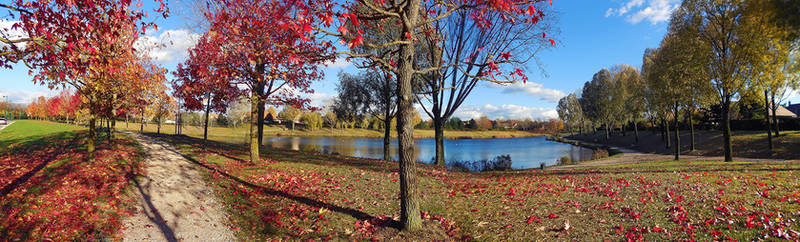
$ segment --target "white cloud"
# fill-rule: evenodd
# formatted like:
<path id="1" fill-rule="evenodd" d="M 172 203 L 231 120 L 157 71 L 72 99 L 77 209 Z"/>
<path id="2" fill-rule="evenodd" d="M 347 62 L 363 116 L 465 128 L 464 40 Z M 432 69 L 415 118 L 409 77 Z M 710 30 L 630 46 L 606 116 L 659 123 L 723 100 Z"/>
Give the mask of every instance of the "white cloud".
<path id="1" fill-rule="evenodd" d="M 566 95 L 565 93 L 559 90 L 544 88 L 543 84 L 532 82 L 523 83 L 519 82 L 509 86 L 491 85 L 493 87 L 505 88 L 502 92 L 508 94 L 519 93 L 523 93 L 531 96 L 537 98 L 547 101 L 556 103 L 558 100 Z"/>
<path id="2" fill-rule="evenodd" d="M 27 34 L 20 28 L 22 27 L 17 28 L 13 28 L 13 24 L 20 23 L 20 21 L 16 21 L 10 20 L 0 19 L 0 37 L 7 39 L 13 40 L 27 37 Z M 17 43 L 16 46 L 24 49 L 25 43 Z M 0 43 L 0 47 L 4 47 L 5 45 L 4 43 Z"/>
<path id="3" fill-rule="evenodd" d="M 611 8 L 608 8 L 604 16 L 607 18 L 607 17 L 611 16 L 614 12 L 615 11 Z"/>
<path id="4" fill-rule="evenodd" d="M 5 96 L 8 96 L 8 101 L 12 103 L 30 103 L 40 96 L 50 97 L 56 95 L 60 90 L 52 90 L 42 89 L 34 91 L 14 90 L 0 89 L 0 100 L 5 101 Z"/>
<path id="5" fill-rule="evenodd" d="M 610 8 L 606 11 L 605 17 L 609 17 L 613 15 L 620 16 L 626 16 L 626 21 L 635 24 L 645 20 L 655 24 L 668 20 L 672 12 L 679 6 L 680 2 L 679 0 L 630 0 L 616 9 Z M 646 4 L 646 7 L 642 8 Z"/>
<path id="6" fill-rule="evenodd" d="M 336 97 L 336 95 L 319 92 L 317 92 L 310 94 L 306 94 L 306 97 L 310 99 L 310 106 L 323 109 L 326 109 L 332 105 L 335 97 Z"/>
<path id="7" fill-rule="evenodd" d="M 166 30 L 157 35 L 147 35 L 140 38 L 134 46 L 138 49 L 148 51 L 150 56 L 154 61 L 161 62 L 165 62 L 182 61 L 188 57 L 188 49 L 194 46 L 200 37 L 200 34 L 194 33 L 186 29 L 178 29 L 174 30 Z"/>
<path id="8" fill-rule="evenodd" d="M 557 118 L 557 114 L 556 110 L 549 108 L 543 108 L 522 106 L 510 104 L 505 104 L 498 106 L 487 104 L 482 106 L 467 105 L 463 106 L 453 114 L 455 116 L 464 119 L 476 119 L 486 115 L 490 119 L 544 119 Z"/>

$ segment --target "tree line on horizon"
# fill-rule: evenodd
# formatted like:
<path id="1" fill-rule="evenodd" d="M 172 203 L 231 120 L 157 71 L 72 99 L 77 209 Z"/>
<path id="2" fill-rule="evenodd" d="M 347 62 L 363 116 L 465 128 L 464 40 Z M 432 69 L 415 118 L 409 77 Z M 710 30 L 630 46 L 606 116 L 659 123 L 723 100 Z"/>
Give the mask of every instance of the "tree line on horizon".
<path id="1" fill-rule="evenodd" d="M 606 142 L 610 137 L 610 132 L 618 128 L 624 133 L 627 127 L 632 128 L 638 141 L 638 129 L 641 124 L 660 128 L 667 148 L 671 146 L 670 136 L 674 137 L 674 153 L 676 161 L 680 156 L 680 133 L 681 119 L 691 132 L 690 150 L 694 149 L 694 131 L 696 117 L 701 114 L 716 124 L 723 134 L 723 148 L 726 161 L 732 161 L 731 128 L 730 121 L 738 103 L 739 110 L 746 109 L 745 104 L 761 105 L 761 112 L 751 110 L 747 111 L 763 114 L 768 136 L 769 149 L 772 149 L 772 133 L 778 134 L 778 120 L 775 115 L 778 107 L 792 89 L 800 89 L 800 42 L 798 38 L 797 15 L 791 15 L 798 4 L 785 1 L 719 1 L 686 0 L 671 14 L 668 30 L 659 47 L 644 50 L 642 67 L 638 69 L 628 65 L 622 64 L 598 71 L 578 92 L 570 94 L 560 99 L 557 108 L 560 119 L 571 129 L 594 131 L 599 128 L 604 131 Z"/>

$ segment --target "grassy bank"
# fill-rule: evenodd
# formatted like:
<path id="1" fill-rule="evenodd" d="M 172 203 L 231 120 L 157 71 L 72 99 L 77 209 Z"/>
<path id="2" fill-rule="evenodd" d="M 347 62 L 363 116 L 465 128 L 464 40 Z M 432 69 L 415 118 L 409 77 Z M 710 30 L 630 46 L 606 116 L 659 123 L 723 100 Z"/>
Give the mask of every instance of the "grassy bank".
<path id="1" fill-rule="evenodd" d="M 725 239 L 750 240 L 766 237 L 796 239 L 800 227 L 795 220 L 800 206 L 800 180 L 796 179 L 800 163 L 696 162 L 669 161 L 601 167 L 590 170 L 550 171 L 537 170 L 481 173 L 448 172 L 430 165 L 418 165 L 418 177 L 425 227 L 421 233 L 397 233 L 390 221 L 397 218 L 399 209 L 397 163 L 376 160 L 282 150 L 264 149 L 262 161 L 254 165 L 247 162 L 247 151 L 243 145 L 213 142 L 208 150 L 198 148 L 199 139 L 185 136 L 160 136 L 205 169 L 209 182 L 228 209 L 239 236 L 245 240 L 268 239 L 326 239 L 343 240 L 366 239 L 410 239 L 423 240 L 446 239 L 505 240 L 624 240 L 721 240 Z"/>
<path id="2" fill-rule="evenodd" d="M 773 137 L 774 150 L 768 150 L 767 135 L 764 131 L 734 131 L 732 137 L 733 155 L 737 157 L 756 158 L 800 159 L 800 131 L 782 131 L 780 137 Z M 674 147 L 668 149 L 659 134 L 648 131 L 640 132 L 638 144 L 632 131 L 624 135 L 612 135 L 607 145 L 629 148 L 650 153 L 673 154 Z M 690 152 L 690 132 L 681 129 L 680 134 L 681 150 L 682 154 L 709 156 L 722 156 L 722 136 L 720 131 L 698 131 L 695 135 L 695 150 Z M 601 132 L 589 134 L 566 136 L 570 139 L 592 142 L 601 144 L 605 144 L 605 135 Z M 671 141 L 674 145 L 674 135 L 670 135 Z"/>
<path id="3" fill-rule="evenodd" d="M 266 125 L 263 132 L 266 137 L 283 136 L 314 137 L 351 137 L 382 138 L 384 134 L 382 130 L 359 129 L 339 129 L 323 128 L 316 130 L 291 130 L 279 125 Z M 518 131 L 514 130 L 506 131 L 495 130 L 477 131 L 468 131 L 446 130 L 445 137 L 449 139 L 472 139 L 526 137 L 542 136 L 545 134 L 523 131 Z M 249 127 L 210 127 L 209 132 L 209 139 L 213 140 L 231 142 L 245 142 L 249 136 Z M 184 126 L 183 130 L 183 134 L 194 137 L 203 137 L 203 126 Z M 435 135 L 434 130 L 428 129 L 419 129 L 414 132 L 414 138 L 433 138 Z M 122 130 L 139 131 L 140 127 L 139 123 L 131 123 L 119 122 L 116 127 Z M 161 128 L 161 132 L 167 134 L 173 134 L 175 129 L 174 125 L 168 124 L 163 124 Z M 144 131 L 154 133 L 157 131 L 157 125 L 149 124 L 144 127 Z M 391 133 L 392 137 L 396 137 L 397 133 L 393 130 Z"/>
<path id="4" fill-rule="evenodd" d="M 128 213 L 127 207 L 131 204 L 129 192 L 130 179 L 137 174 L 141 174 L 142 168 L 140 162 L 141 152 L 134 141 L 124 137 L 119 137 L 109 142 L 104 139 L 98 141 L 96 161 L 87 161 L 86 156 L 86 137 L 88 132 L 84 128 L 71 125 L 41 121 L 20 120 L 0 131 L 0 238 L 11 241 L 38 240 L 71 241 L 111 239 L 117 239 L 121 218 Z"/>

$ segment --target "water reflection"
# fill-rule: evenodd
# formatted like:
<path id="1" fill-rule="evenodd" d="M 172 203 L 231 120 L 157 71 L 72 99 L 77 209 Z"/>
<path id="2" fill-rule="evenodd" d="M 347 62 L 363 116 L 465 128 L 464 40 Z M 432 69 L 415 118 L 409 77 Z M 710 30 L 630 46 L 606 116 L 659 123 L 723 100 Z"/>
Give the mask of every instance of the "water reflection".
<path id="1" fill-rule="evenodd" d="M 537 168 L 542 163 L 548 166 L 558 164 L 561 157 L 567 156 L 573 161 L 580 161 L 591 159 L 592 150 L 585 148 L 547 140 L 543 137 L 528 137 L 524 138 L 472 139 L 445 140 L 445 156 L 448 161 L 473 161 L 494 158 L 498 156 L 507 154 L 511 156 L 513 169 Z M 383 158 L 383 140 L 378 138 L 323 137 L 266 137 L 262 143 L 266 146 L 276 148 L 339 154 L 349 156 L 379 159 Z M 416 144 L 416 156 L 418 161 L 428 163 L 432 161 L 435 154 L 434 139 L 417 139 Z M 398 149 L 396 139 L 391 144 L 390 150 L 393 159 L 397 159 Z"/>

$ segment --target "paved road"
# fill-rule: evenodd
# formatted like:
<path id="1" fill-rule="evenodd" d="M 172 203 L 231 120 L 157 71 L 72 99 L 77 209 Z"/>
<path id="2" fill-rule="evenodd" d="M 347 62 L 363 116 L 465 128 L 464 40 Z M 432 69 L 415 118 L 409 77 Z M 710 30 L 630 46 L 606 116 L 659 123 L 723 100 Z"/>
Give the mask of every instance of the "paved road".
<path id="1" fill-rule="evenodd" d="M 136 213 L 122 222 L 125 229 L 123 233 L 123 241 L 236 241 L 234 234 L 227 223 L 227 216 L 220 204 L 215 200 L 215 196 L 209 187 L 204 184 L 202 176 L 197 166 L 184 158 L 166 143 L 137 133 L 124 132 L 138 141 L 146 151 L 146 177 L 137 179 L 136 190 L 138 205 Z"/>
<path id="2" fill-rule="evenodd" d="M 4 124 L 0 124 L 0 130 L 5 129 L 3 128 L 7 127 L 15 122 L 16 121 L 7 121 L 7 124 L 3 125 Z"/>

